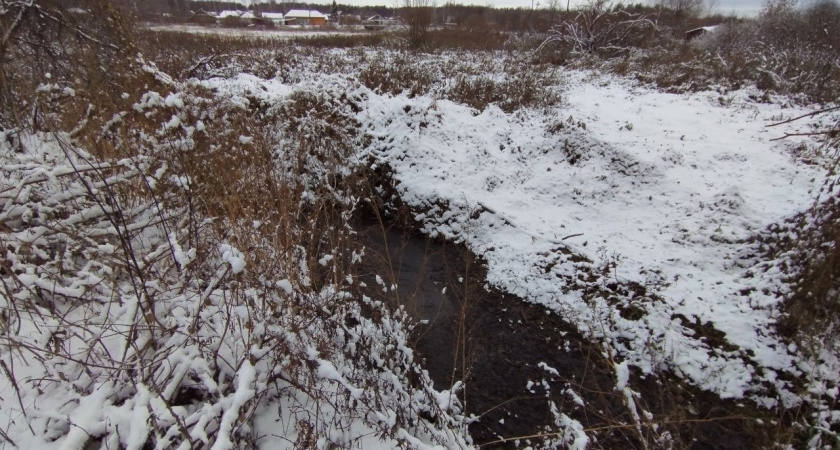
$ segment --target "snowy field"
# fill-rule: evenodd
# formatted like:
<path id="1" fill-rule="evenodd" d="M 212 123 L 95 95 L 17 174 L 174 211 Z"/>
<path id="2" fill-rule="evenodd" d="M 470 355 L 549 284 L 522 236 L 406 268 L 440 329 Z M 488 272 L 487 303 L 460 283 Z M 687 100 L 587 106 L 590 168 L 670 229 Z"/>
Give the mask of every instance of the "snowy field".
<path id="1" fill-rule="evenodd" d="M 796 351 L 781 344 L 772 329 L 778 299 L 766 293 L 777 292 L 775 274 L 750 278 L 742 254 L 750 247 L 742 241 L 766 227 L 806 208 L 824 177 L 824 169 L 794 164 L 786 143 L 768 141 L 796 128 L 767 130 L 766 125 L 805 111 L 745 101 L 745 93 L 677 95 L 659 93 L 618 80 L 570 73 L 565 91 L 567 104 L 547 115 L 523 113 L 507 115 L 494 108 L 476 116 L 461 106 L 425 99 L 373 98 L 364 114 L 370 133 L 387 140 L 371 151 L 395 169 L 403 199 L 421 211 L 417 217 L 429 234 L 463 241 L 488 261 L 490 282 L 520 296 L 568 315 L 587 333 L 611 342 L 616 355 L 647 372 L 666 367 L 723 397 L 742 397 L 762 381 L 775 381 L 779 370 L 799 377 L 814 369 L 800 366 Z M 602 299 L 585 300 L 558 276 L 574 276 L 575 267 L 563 254 L 568 250 L 613 267 L 604 280 L 629 281 L 649 286 L 658 302 L 649 297 L 626 299 L 645 311 L 643 319 L 627 320 Z M 739 351 L 712 349 L 681 321 L 714 324 Z M 825 374 L 835 379 L 839 366 L 829 366 Z M 786 398 L 784 382 L 778 382 L 781 398 Z M 768 369 L 761 377 L 752 364 Z"/>
<path id="2" fill-rule="evenodd" d="M 366 33 L 362 31 L 332 30 L 312 29 L 300 27 L 283 27 L 279 29 L 259 29 L 246 27 L 242 28 L 233 28 L 211 27 L 195 25 L 185 25 L 181 24 L 161 25 L 146 25 L 146 28 L 152 31 L 181 32 L 202 35 L 223 35 L 233 37 L 279 40 L 289 40 L 301 38 L 329 36 L 344 35 L 354 35 Z"/>
<path id="3" fill-rule="evenodd" d="M 787 132 L 795 132 L 808 125 L 804 121 L 768 129 L 772 124 L 810 111 L 778 102 L 767 104 L 749 100 L 750 91 L 665 94 L 619 78 L 576 72 L 565 74 L 563 104 L 547 112 L 521 111 L 509 115 L 494 107 L 481 112 L 443 100 L 424 97 L 380 96 L 339 79 L 332 79 L 359 98 L 365 108 L 356 115 L 373 144 L 359 150 L 360 161 L 370 156 L 393 169 L 398 191 L 428 235 L 463 242 L 488 262 L 490 284 L 563 314 L 585 334 L 601 341 L 614 358 L 619 390 L 624 389 L 629 365 L 649 374 L 665 369 L 722 398 L 751 398 L 764 406 L 794 406 L 803 400 L 784 379 L 806 378 L 813 393 L 835 398 L 840 367 L 834 353 L 827 351 L 817 366 L 792 344 L 783 343 L 774 330 L 783 285 L 780 273 L 765 272 L 750 237 L 808 207 L 826 178 L 824 168 L 797 162 L 790 150 L 798 140 L 773 141 Z M 589 283 L 577 275 L 582 263 L 569 255 L 582 255 L 602 274 L 595 284 L 635 284 L 645 287 L 644 295 L 626 295 L 617 302 L 585 295 Z M 206 83 L 228 93 L 258 95 L 272 103 L 287 94 L 291 87 L 243 76 L 237 79 Z M 697 329 L 706 326 L 723 333 L 726 342 L 713 344 Z"/>
<path id="4" fill-rule="evenodd" d="M 250 247 L 235 248 L 227 229 L 214 236 L 198 276 L 186 269 L 198 265 L 189 235 L 214 229 L 214 217 L 187 226 L 193 206 L 175 193 L 160 206 L 148 199 L 126 211 L 125 241 L 137 241 L 137 273 L 161 275 L 141 286 L 155 294 L 153 303 L 106 264 L 120 248 L 101 240 L 121 233 L 95 196 L 116 183 L 149 188 L 166 184 L 176 193 L 189 193 L 193 181 L 153 158 L 156 150 L 192 152 L 212 124 L 233 148 L 247 150 L 260 135 L 246 123 L 232 132 L 224 121 L 252 108 L 269 115 L 285 107 L 305 105 L 294 130 L 279 122 L 265 134 L 276 140 L 274 171 L 287 171 L 290 185 L 303 186 L 294 201 L 310 207 L 318 191 L 343 206 L 341 230 L 347 233 L 359 197 L 336 188 L 337 180 L 385 166 L 393 187 L 424 234 L 466 245 L 487 264 L 487 284 L 559 314 L 602 350 L 635 423 L 657 419 L 641 408 L 631 377 L 668 373 L 723 399 L 745 399 L 767 408 L 810 404 L 816 413 L 809 423 L 831 439 L 840 415 L 836 409 L 840 371 L 837 348 L 808 353 L 781 338 L 775 330 L 782 295 L 789 289 L 753 237 L 810 207 L 827 178 L 825 168 L 794 156 L 797 145 L 814 146 L 805 138 L 773 139 L 808 128 L 809 120 L 767 127 L 811 110 L 780 99 L 759 104 L 752 90 L 666 94 L 628 79 L 580 71 L 561 72 L 555 87 L 563 101 L 546 108 L 523 108 L 507 114 L 494 104 L 481 111 L 432 95 L 389 95 L 365 87 L 355 72 L 262 79 L 250 74 L 175 82 L 149 65 L 142 67 L 164 87 L 124 99 L 130 106 L 102 128 L 117 127 L 130 112 L 155 123 L 155 131 L 137 138 L 147 151 L 110 165 L 97 162 L 62 136 L 31 135 L 13 139 L 28 152 L 13 151 L 11 135 L 0 140 L 0 155 L 9 180 L 1 192 L 3 233 L 16 276 L 1 300 L 35 305 L 17 318 L 16 348 L 66 347 L 73 356 L 56 363 L 48 350 L 37 362 L 12 351 L 3 354 L 3 363 L 17 370 L 20 385 L 1 379 L 0 427 L 6 438 L 30 447 L 79 448 L 100 437 L 104 446 L 142 448 L 154 431 L 159 449 L 171 445 L 233 448 L 233 436 L 251 436 L 263 448 L 358 446 L 365 448 L 465 448 L 471 445 L 455 386 L 433 386 L 408 346 L 409 320 L 372 300 L 351 301 L 358 279 L 339 277 L 316 292 L 305 261 L 313 258 L 326 273 L 341 258 L 355 262 L 363 256 L 346 248 L 298 247 L 283 253 L 266 238 L 263 258 L 282 267 L 269 278 L 248 263 Z M 350 154 L 337 169 L 325 155 L 289 157 L 281 153 L 303 142 L 323 142 L 308 132 L 323 130 L 353 136 Z M 556 447 L 584 448 L 589 440 L 582 424 L 555 410 Z M 172 404 L 185 384 L 217 402 Z M 281 39 L 337 33 L 223 30 Z M 260 219 L 237 225 L 237 232 L 259 236 Z M 42 291 L 64 303 L 51 309 L 38 305 Z M 131 384 L 150 363 L 149 387 Z M 108 178 L 74 181 L 79 172 L 106 173 Z M 56 248 L 71 248 L 85 258 L 55 256 Z M 200 34 L 217 29 L 178 26 L 177 30 Z M 66 231 L 81 224 L 95 224 L 77 236 Z M 193 93 L 211 93 L 218 105 Z M 57 84 L 42 89 L 63 92 Z"/>

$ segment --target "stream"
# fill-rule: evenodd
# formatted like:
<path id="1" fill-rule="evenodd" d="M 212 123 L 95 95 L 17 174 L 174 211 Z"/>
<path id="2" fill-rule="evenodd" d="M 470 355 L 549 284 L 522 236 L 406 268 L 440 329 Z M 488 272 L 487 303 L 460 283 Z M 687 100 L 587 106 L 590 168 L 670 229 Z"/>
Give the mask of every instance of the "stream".
<path id="1" fill-rule="evenodd" d="M 429 239 L 416 233 L 368 219 L 357 226 L 360 242 L 365 246 L 366 282 L 369 296 L 390 302 L 392 307 L 403 306 L 417 323 L 412 336 L 414 348 L 438 391 L 449 389 L 456 381 L 463 381 L 465 388 L 458 393 L 467 416 L 474 415 L 470 431 L 476 445 L 482 448 L 541 448 L 542 437 L 555 437 L 559 430 L 550 407 L 552 401 L 559 411 L 580 422 L 587 429 L 601 429 L 590 448 L 644 448 L 622 393 L 617 391 L 611 364 L 598 348 L 556 313 L 488 286 L 482 262 L 462 246 Z M 737 408 L 736 404 L 725 406 L 716 396 L 688 387 L 663 373 L 662 377 L 631 375 L 631 388 L 642 395 L 637 401 L 661 420 L 676 423 L 667 427 L 668 433 L 679 436 L 678 442 L 691 442 L 691 449 L 749 449 L 753 444 L 744 430 L 745 423 L 731 420 L 685 417 L 685 409 L 698 410 L 698 417 L 712 417 L 721 406 Z M 379 274 L 388 286 L 396 283 L 397 289 L 385 294 L 373 274 Z M 647 434 L 644 440 L 657 439 Z"/>

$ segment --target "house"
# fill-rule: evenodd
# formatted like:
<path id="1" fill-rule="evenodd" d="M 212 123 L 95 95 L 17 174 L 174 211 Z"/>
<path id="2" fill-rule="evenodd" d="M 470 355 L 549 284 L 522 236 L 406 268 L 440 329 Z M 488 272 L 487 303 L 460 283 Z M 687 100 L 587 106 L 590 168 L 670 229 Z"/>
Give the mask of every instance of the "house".
<path id="1" fill-rule="evenodd" d="M 385 28 L 390 22 L 390 20 L 382 18 L 380 15 L 375 15 L 367 19 L 362 22 L 363 25 L 366 30 L 381 30 Z"/>
<path id="2" fill-rule="evenodd" d="M 252 12 L 248 11 L 224 10 L 219 13 L 218 16 L 220 24 L 225 27 L 246 27 L 252 25 L 256 17 Z"/>
<path id="3" fill-rule="evenodd" d="M 285 25 L 285 16 L 281 13 L 267 12 L 263 12 L 262 15 L 263 18 L 270 21 L 275 25 Z"/>
<path id="4" fill-rule="evenodd" d="M 229 10 L 224 10 L 218 13 L 218 18 L 220 19 L 224 19 L 229 17 L 240 18 L 244 12 L 243 11 Z"/>
<path id="5" fill-rule="evenodd" d="M 285 22 L 290 25 L 317 26 L 321 26 L 326 25 L 327 20 L 327 16 L 315 10 L 291 10 L 285 14 Z"/>
<path id="6" fill-rule="evenodd" d="M 207 12 L 203 10 L 198 11 L 193 13 L 186 21 L 189 23 L 203 25 L 211 25 L 217 23 L 217 17 L 211 13 Z"/>
<path id="7" fill-rule="evenodd" d="M 718 26 L 714 25 L 715 26 L 709 26 L 701 27 L 686 31 L 684 37 L 685 41 L 691 41 L 699 38 L 715 31 Z"/>

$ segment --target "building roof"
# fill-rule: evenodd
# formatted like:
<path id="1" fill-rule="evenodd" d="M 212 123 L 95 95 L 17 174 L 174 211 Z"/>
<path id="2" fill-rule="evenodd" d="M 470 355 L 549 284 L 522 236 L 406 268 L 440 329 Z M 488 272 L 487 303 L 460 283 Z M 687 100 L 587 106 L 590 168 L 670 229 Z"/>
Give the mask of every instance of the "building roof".
<path id="1" fill-rule="evenodd" d="M 713 33 L 719 27 L 716 25 L 712 26 L 706 26 L 693 29 L 685 32 L 685 40 L 690 41 L 701 37 L 709 33 Z"/>
<path id="2" fill-rule="evenodd" d="M 687 34 L 712 32 L 713 31 L 718 27 L 718 25 L 715 25 L 711 26 L 706 26 L 693 29 L 689 30 L 685 32 Z"/>
<path id="3" fill-rule="evenodd" d="M 220 12 L 219 11 L 218 18 L 235 17 L 241 17 L 243 13 L 242 11 L 229 10 L 225 10 Z"/>
<path id="4" fill-rule="evenodd" d="M 267 12 L 263 12 L 262 14 L 263 18 L 269 19 L 272 20 L 280 20 L 284 18 L 284 15 L 281 13 Z"/>
<path id="5" fill-rule="evenodd" d="M 294 9 L 285 14 L 285 18 L 322 18 L 326 19 L 327 16 L 315 10 L 301 10 Z"/>

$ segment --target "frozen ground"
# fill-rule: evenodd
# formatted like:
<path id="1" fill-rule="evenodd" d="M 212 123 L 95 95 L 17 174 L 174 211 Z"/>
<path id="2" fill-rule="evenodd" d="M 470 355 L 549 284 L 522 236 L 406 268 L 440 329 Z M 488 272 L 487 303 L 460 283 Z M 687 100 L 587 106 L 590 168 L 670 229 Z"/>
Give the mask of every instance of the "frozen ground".
<path id="1" fill-rule="evenodd" d="M 792 406 L 803 400 L 786 379 L 806 378 L 812 391 L 834 398 L 840 369 L 835 353 L 827 350 L 817 366 L 793 344 L 785 344 L 773 330 L 783 286 L 780 273 L 761 271 L 750 236 L 809 207 L 826 175 L 821 166 L 801 164 L 790 153 L 797 140 L 771 140 L 807 126 L 801 122 L 769 129 L 767 125 L 808 112 L 782 103 L 762 104 L 749 99 L 750 91 L 666 94 L 620 79 L 575 71 L 566 75 L 563 104 L 548 112 L 522 111 L 509 115 L 492 106 L 482 113 L 452 102 L 425 97 L 381 96 L 348 83 L 347 88 L 364 103 L 358 118 L 371 143 L 359 154 L 391 167 L 397 190 L 427 234 L 463 242 L 487 261 L 490 284 L 561 313 L 586 334 L 601 341 L 615 363 L 619 391 L 626 390 L 627 368 L 633 366 L 648 374 L 666 369 L 723 398 L 751 397 L 760 404 Z M 289 88 L 243 75 L 236 81 L 212 83 L 231 93 L 243 89 L 274 100 Z M 617 285 L 642 286 L 642 290 L 607 300 L 591 288 Z M 580 275 L 584 266 L 600 275 L 595 282 Z M 296 88 L 319 89 L 308 83 Z M 335 86 L 348 82 L 335 78 Z"/>
<path id="2" fill-rule="evenodd" d="M 783 275 L 765 267 L 749 238 L 808 207 L 825 178 L 824 170 L 793 157 L 790 150 L 798 141 L 771 141 L 808 124 L 796 123 L 768 129 L 767 125 L 808 111 L 781 103 L 761 104 L 749 99 L 750 91 L 666 94 L 617 78 L 572 71 L 563 76 L 563 103 L 547 110 L 522 110 L 509 114 L 493 106 L 481 111 L 430 96 L 380 95 L 359 84 L 354 75 L 309 74 L 295 85 L 248 75 L 187 82 L 213 89 L 226 108 L 246 110 L 256 100 L 267 110 L 311 96 L 314 113 L 298 120 L 327 121 L 342 115 L 352 116 L 355 156 L 346 173 L 363 165 L 388 166 L 394 187 L 425 233 L 463 243 L 487 262 L 488 284 L 559 313 L 586 336 L 599 342 L 614 371 L 617 391 L 624 394 L 629 412 L 640 421 L 631 376 L 667 371 L 723 398 L 750 398 L 767 407 L 811 402 L 820 411 L 811 424 L 829 431 L 840 417 L 825 400 L 837 398 L 840 367 L 835 349 L 824 349 L 818 361 L 775 334 Z M 381 429 L 388 429 L 391 437 L 419 448 L 434 445 L 465 447 L 464 422 L 447 391 L 405 390 L 403 367 L 414 367 L 401 321 L 374 323 L 364 317 L 358 305 L 347 301 L 358 327 L 329 341 L 337 349 L 331 360 L 314 350 L 336 325 L 316 317 L 307 336 L 289 334 L 295 318 L 260 310 L 253 316 L 272 320 L 254 334 L 272 327 L 305 350 L 301 373 L 331 407 L 296 388 L 302 383 L 264 390 L 267 400 L 251 401 L 269 367 L 288 362 L 284 351 L 254 366 L 248 356 L 260 351 L 208 328 L 204 333 L 235 360 L 214 382 L 210 361 L 186 356 L 160 366 L 161 378 L 202 362 L 196 373 L 220 401 L 214 405 L 189 404 L 183 411 L 153 410 L 160 399 L 141 386 L 117 389 L 108 371 L 88 374 L 83 363 L 57 369 L 47 360 L 18 368 L 27 390 L 23 395 L 4 377 L 0 392 L 4 398 L 24 398 L 19 407 L 5 402 L 0 428 L 24 444 L 78 448 L 92 437 L 109 436 L 104 444 L 140 448 L 149 432 L 150 413 L 176 436 L 181 418 L 206 445 L 209 433 L 220 431 L 219 448 L 226 448 L 237 410 L 248 410 L 264 446 L 293 447 L 295 438 L 310 438 L 296 418 L 323 417 L 332 433 L 325 442 L 376 444 Z M 59 289 L 95 286 L 103 299 L 132 298 L 125 282 L 113 294 L 99 284 L 111 266 L 55 271 L 67 284 L 56 283 L 41 259 L 24 260 L 29 237 L 26 196 L 6 194 L 2 219 L 24 230 L 8 239 L 22 251 L 10 250 L 8 258 L 20 264 L 20 299 L 27 300 L 31 286 L 70 297 Z M 48 136 L 26 144 L 41 153 L 21 154 L 5 149 L 9 178 L 28 196 L 30 182 L 50 188 L 34 196 L 67 208 L 68 187 L 39 176 L 42 171 L 62 177 L 74 171 L 57 163 L 64 155 Z M 114 331 L 137 315 L 138 296 L 130 309 L 109 312 L 88 304 L 78 312 L 80 329 L 69 342 L 106 362 L 114 346 L 128 347 L 129 336 Z M 221 287 L 204 295 L 201 283 L 175 277 L 155 302 L 175 325 L 192 322 L 170 311 L 206 311 L 213 317 L 233 317 L 227 291 Z M 203 133 L 206 125 L 185 113 L 184 97 L 173 83 L 172 92 L 148 93 L 132 101 L 137 112 L 161 110 L 161 133 Z M 189 250 L 169 231 L 138 237 L 163 273 L 175 272 L 166 256 L 169 247 L 178 266 L 190 264 Z M 50 342 L 59 321 L 30 316 L 17 339 L 36 348 Z M 241 251 L 225 243 L 211 258 L 219 278 L 250 270 Z M 557 443 L 581 449 L 588 439 L 581 425 L 557 410 L 556 424 L 567 431 Z M 191 332 L 175 333 L 162 343 L 200 354 L 205 336 Z M 96 211 L 82 186 L 70 185 L 83 213 L 67 214 L 68 228 Z M 396 373 L 380 359 L 377 346 L 400 350 Z M 97 344 L 85 315 L 104 318 L 100 333 L 109 337 Z M 293 292 L 291 281 L 283 279 L 272 292 L 279 304 Z M 54 383 L 44 392 L 31 381 L 66 376 L 78 383 Z M 158 180 L 151 162 L 124 175 Z M 367 356 L 383 370 L 371 375 L 355 366 Z M 140 209 L 133 219 L 150 228 L 156 215 Z M 377 344 L 356 354 L 357 334 Z M 417 420 L 424 409 L 438 411 L 436 423 Z M 278 123 L 276 138 L 297 143 Z M 785 380 L 805 379 L 806 395 Z M 101 244 L 92 251 L 93 259 L 114 249 Z M 310 299 L 317 305 L 333 293 L 324 291 Z M 111 232 L 104 218 L 94 232 Z M 4 354 L 4 363 L 20 363 L 14 354 Z M 346 323 L 346 312 L 338 311 L 335 323 Z M 176 208 L 167 213 L 175 220 L 182 212 Z M 246 146 L 252 138 L 242 135 L 238 142 Z"/>
<path id="3" fill-rule="evenodd" d="M 769 142 L 785 130 L 765 126 L 804 111 L 746 101 L 746 93 L 677 95 L 660 93 L 617 80 L 572 73 L 565 90 L 566 104 L 546 116 L 526 113 L 507 115 L 492 107 L 478 116 L 454 104 L 397 98 L 376 100 L 366 111 L 370 132 L 387 140 L 374 151 L 395 168 L 404 200 L 427 213 L 418 215 L 428 233 L 463 240 L 488 261 L 491 282 L 529 300 L 569 314 L 586 332 L 612 341 L 616 352 L 645 371 L 667 367 L 724 397 L 741 397 L 759 381 L 752 365 L 745 363 L 744 354 L 762 367 L 798 374 L 796 353 L 780 343 L 772 331 L 777 299 L 761 290 L 777 291 L 772 277 L 747 279 L 740 253 L 748 247 L 743 240 L 807 206 L 824 175 L 823 169 L 796 164 L 786 150 L 789 143 Z M 649 297 L 629 299 L 646 313 L 641 320 L 627 320 L 602 299 L 585 299 L 556 275 L 573 275 L 574 267 L 563 254 L 569 249 L 611 269 L 604 281 L 630 281 L 646 285 L 660 300 Z M 714 325 L 738 351 L 709 348 L 682 320 Z M 748 296 L 739 294 L 744 289 L 755 290 Z M 435 206 L 447 202 L 446 210 Z"/>
<path id="4" fill-rule="evenodd" d="M 193 25 L 172 24 L 170 25 L 148 25 L 147 28 L 153 31 L 183 32 L 195 34 L 207 34 L 211 35 L 222 34 L 228 36 L 251 38 L 279 40 L 288 40 L 300 38 L 339 35 L 350 35 L 364 33 L 360 31 L 332 30 L 313 29 L 298 27 L 285 27 L 278 29 L 259 29 L 251 27 L 237 28 L 209 27 L 205 26 Z"/>

